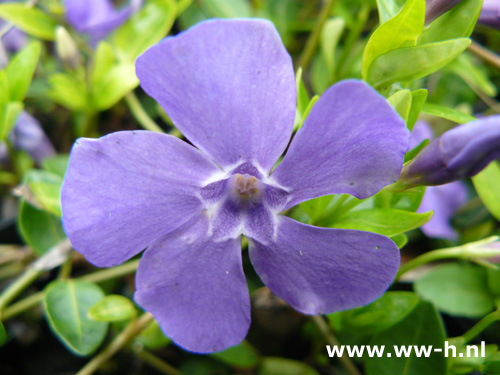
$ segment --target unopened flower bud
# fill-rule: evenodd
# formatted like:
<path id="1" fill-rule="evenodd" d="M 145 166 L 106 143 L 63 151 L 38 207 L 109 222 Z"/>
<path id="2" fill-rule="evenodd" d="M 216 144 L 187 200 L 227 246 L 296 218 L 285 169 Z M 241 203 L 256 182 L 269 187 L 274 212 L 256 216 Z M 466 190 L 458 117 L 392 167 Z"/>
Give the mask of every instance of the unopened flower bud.
<path id="1" fill-rule="evenodd" d="M 426 8 L 425 25 L 430 23 L 437 18 L 451 9 L 463 0 L 426 0 Z"/>
<path id="2" fill-rule="evenodd" d="M 71 69 L 75 69 L 81 65 L 81 57 L 80 53 L 76 44 L 67 31 L 63 26 L 59 26 L 56 31 L 56 48 L 57 54 L 60 59 L 64 65 Z"/>
<path id="3" fill-rule="evenodd" d="M 477 174 L 493 160 L 500 156 L 500 116 L 497 115 L 471 122 L 457 127 L 446 132 L 434 140 L 427 146 L 410 162 L 403 168 L 399 183 L 406 187 L 441 185 Z"/>

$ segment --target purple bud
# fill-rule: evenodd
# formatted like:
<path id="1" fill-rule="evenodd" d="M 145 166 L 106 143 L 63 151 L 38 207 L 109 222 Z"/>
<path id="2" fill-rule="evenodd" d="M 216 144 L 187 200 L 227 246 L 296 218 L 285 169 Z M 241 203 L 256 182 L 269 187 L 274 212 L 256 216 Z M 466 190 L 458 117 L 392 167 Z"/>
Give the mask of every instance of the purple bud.
<path id="1" fill-rule="evenodd" d="M 446 132 L 434 140 L 426 147 L 410 162 L 403 168 L 399 182 L 406 187 L 441 185 L 477 174 L 493 160 L 500 156 L 500 114 L 468 123 L 457 127 Z"/>
<path id="2" fill-rule="evenodd" d="M 500 2 L 497 0 L 484 0 L 482 9 L 479 17 L 478 22 L 492 27 L 500 30 Z"/>
<path id="3" fill-rule="evenodd" d="M 426 0 L 426 10 L 425 23 L 426 25 L 430 23 L 437 18 L 451 9 L 463 0 Z"/>

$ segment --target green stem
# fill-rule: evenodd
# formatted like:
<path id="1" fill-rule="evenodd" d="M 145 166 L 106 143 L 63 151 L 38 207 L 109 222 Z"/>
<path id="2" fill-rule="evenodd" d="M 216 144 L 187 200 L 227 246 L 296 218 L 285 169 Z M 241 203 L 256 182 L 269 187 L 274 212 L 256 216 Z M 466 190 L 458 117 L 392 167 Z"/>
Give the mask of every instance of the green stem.
<path id="1" fill-rule="evenodd" d="M 500 310 L 497 310 L 487 315 L 482 319 L 462 336 L 466 342 L 463 343 L 468 343 L 484 331 L 488 327 L 495 322 L 500 320 Z"/>
<path id="2" fill-rule="evenodd" d="M 0 296 L 0 317 L 2 312 L 5 307 L 9 303 L 14 299 L 32 283 L 45 271 L 36 269 L 30 267 L 17 279 L 6 288 Z"/>
<path id="3" fill-rule="evenodd" d="M 322 28 L 330 15 L 334 5 L 336 4 L 337 0 L 327 0 L 326 3 L 322 9 L 314 28 L 307 41 L 303 52 L 299 58 L 298 65 L 300 67 L 305 71 L 310 63 L 313 57 L 319 43 L 319 40 Z"/>
<path id="4" fill-rule="evenodd" d="M 138 353 L 136 353 L 137 357 L 139 358 L 152 367 L 162 373 L 168 375 L 181 375 L 181 372 L 172 366 L 146 350 L 142 350 Z"/>
<path id="5" fill-rule="evenodd" d="M 401 278 L 402 275 L 413 269 L 423 265 L 429 263 L 439 260 L 446 259 L 459 258 L 463 258 L 464 252 L 461 247 L 450 247 L 452 248 L 441 249 L 428 252 L 421 255 L 405 263 L 400 267 L 395 279 L 397 280 Z"/>
<path id="6" fill-rule="evenodd" d="M 159 125 L 149 116 L 142 106 L 140 102 L 137 97 L 133 91 L 130 91 L 125 97 L 126 102 L 128 106 L 134 117 L 144 129 L 155 132 L 163 133 L 163 131 Z"/>
<path id="7" fill-rule="evenodd" d="M 134 260 L 123 264 L 120 266 L 91 273 L 81 277 L 78 279 L 86 280 L 92 282 L 98 282 L 126 275 L 135 272 L 139 264 L 139 260 Z M 30 296 L 6 308 L 3 314 L 3 320 L 9 319 L 31 308 L 41 302 L 44 297 L 44 292 L 42 291 Z"/>
<path id="8" fill-rule="evenodd" d="M 144 313 L 139 319 L 131 321 L 119 335 L 102 351 L 82 368 L 76 375 L 91 375 L 97 370 L 132 339 L 138 334 L 153 320 L 153 316 L 148 313 Z"/>
<path id="9" fill-rule="evenodd" d="M 334 336 L 332 331 L 329 327 L 321 315 L 317 315 L 312 317 L 313 322 L 314 322 L 323 336 L 326 342 L 331 346 L 340 346 L 340 344 L 336 337 Z M 349 357 L 342 355 L 339 359 L 342 365 L 350 375 L 361 375 L 361 373 L 350 359 Z"/>

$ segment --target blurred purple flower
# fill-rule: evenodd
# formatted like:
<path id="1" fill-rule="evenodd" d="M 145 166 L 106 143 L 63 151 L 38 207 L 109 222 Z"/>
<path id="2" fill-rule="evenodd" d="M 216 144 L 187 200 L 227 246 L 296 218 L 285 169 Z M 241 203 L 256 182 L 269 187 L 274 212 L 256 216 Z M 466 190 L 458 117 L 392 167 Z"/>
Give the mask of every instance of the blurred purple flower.
<path id="1" fill-rule="evenodd" d="M 56 153 L 50 141 L 44 132 L 39 122 L 33 117 L 26 112 L 23 111 L 20 115 L 10 135 L 10 140 L 15 149 L 25 151 L 34 159 L 35 163 L 40 164 L 43 159 L 55 155 Z M 8 159 L 8 149 L 5 143 L 0 143 L 0 160 L 4 162 Z"/>
<path id="2" fill-rule="evenodd" d="M 440 185 L 455 181 L 464 178 L 473 176 L 478 173 L 493 160 L 500 156 L 500 114 L 480 119 L 454 128 L 446 132 L 431 142 L 410 162 L 403 169 L 399 183 L 405 187 Z"/>
<path id="3" fill-rule="evenodd" d="M 484 0 L 483 5 L 478 21 L 480 23 L 488 25 L 492 27 L 500 30 L 500 1 L 496 0 Z"/>
<path id="4" fill-rule="evenodd" d="M 122 25 L 128 18 L 142 6 L 143 0 L 130 0 L 130 4 L 117 10 L 111 0 L 65 0 L 66 14 L 66 19 L 78 32 L 89 35 L 92 44 L 95 45 L 100 40 L 104 38 L 115 29 Z"/>
<path id="5" fill-rule="evenodd" d="M 436 238 L 443 238 L 453 240 L 457 238 L 457 233 L 451 225 L 450 221 L 457 209 L 463 205 L 467 200 L 467 189 L 461 181 L 456 181 L 451 183 L 439 186 L 431 186 L 427 187 L 420 206 L 417 212 L 423 212 L 434 211 L 432 219 L 420 228 L 424 232 L 426 236 Z M 423 121 L 418 121 L 412 131 L 410 138 L 410 149 L 414 148 L 426 139 L 432 140 L 434 137 L 431 128 L 427 122 Z"/>
<path id="6" fill-rule="evenodd" d="M 155 316 L 165 333 L 181 346 L 195 352 L 214 352 L 238 343 L 245 337 L 250 323 L 250 300 L 241 260 L 241 234 L 249 238 L 249 257 L 262 280 L 273 292 L 304 314 L 328 313 L 365 304 L 380 296 L 392 281 L 399 265 L 398 247 L 387 237 L 367 232 L 309 226 L 278 214 L 302 202 L 325 194 L 348 193 L 364 199 L 398 179 L 409 138 L 404 122 L 378 93 L 363 82 L 352 80 L 339 83 L 327 90 L 315 105 L 302 128 L 295 136 L 283 160 L 270 175 L 271 170 L 289 143 L 294 123 L 296 94 L 293 66 L 274 26 L 267 20 L 208 20 L 145 51 L 136 61 L 136 70 L 143 89 L 159 102 L 182 132 L 196 148 L 172 136 L 144 131 L 118 132 L 99 139 L 79 139 L 73 148 L 62 192 L 63 224 L 73 245 L 91 262 L 100 267 L 118 265 L 146 248 L 136 275 L 136 301 Z"/>
<path id="7" fill-rule="evenodd" d="M 463 0 L 426 0 L 426 10 L 425 23 L 428 24 L 437 18 L 451 9 Z"/>
<path id="8" fill-rule="evenodd" d="M 25 33 L 20 30 L 16 28 L 12 28 L 11 30 L 2 37 L 1 42 L 7 51 L 12 52 L 17 52 L 25 46 L 27 42 L 27 37 Z M 8 23 L 0 18 L 0 29 L 4 27 Z M 0 3 L 14 2 L 17 0 L 0 0 Z"/>

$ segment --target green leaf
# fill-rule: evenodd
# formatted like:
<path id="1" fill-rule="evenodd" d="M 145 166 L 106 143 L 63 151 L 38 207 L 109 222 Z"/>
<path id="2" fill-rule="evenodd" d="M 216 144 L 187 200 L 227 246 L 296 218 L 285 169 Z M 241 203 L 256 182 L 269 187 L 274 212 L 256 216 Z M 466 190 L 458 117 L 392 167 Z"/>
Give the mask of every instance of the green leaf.
<path id="1" fill-rule="evenodd" d="M 433 306 L 429 303 L 422 301 L 404 320 L 389 329 L 382 332 L 374 336 L 370 342 L 371 346 L 377 345 L 379 346 L 384 345 L 386 349 L 386 353 L 392 353 L 391 357 L 384 356 L 384 358 L 372 357 L 367 357 L 365 360 L 367 375 L 392 375 L 396 374 L 413 375 L 431 374 L 434 375 L 445 375 L 447 366 L 445 357 L 443 353 L 432 353 L 428 358 L 423 355 L 417 357 L 413 349 L 409 358 L 403 355 L 397 357 L 393 350 L 394 346 L 412 346 L 412 348 L 423 346 L 431 346 L 434 348 L 442 348 L 445 337 L 443 325 L 439 315 Z"/>
<path id="2" fill-rule="evenodd" d="M 204 0 L 201 4 L 202 9 L 214 17 L 225 18 L 248 18 L 252 16 L 252 10 L 247 0 L 233 0 L 229 1 L 225 0 Z"/>
<path id="3" fill-rule="evenodd" d="M 412 94 L 410 90 L 400 90 L 387 99 L 387 100 L 398 113 L 402 119 L 406 122 L 408 118 L 411 106 L 412 100 Z"/>
<path id="4" fill-rule="evenodd" d="M 422 213 L 417 213 L 406 211 L 391 209 L 372 209 L 366 210 L 352 211 L 341 217 L 331 226 L 336 228 L 360 230 L 372 232 L 387 236 L 391 236 L 402 233 L 418 228 L 430 220 L 432 216 L 432 212 Z"/>
<path id="5" fill-rule="evenodd" d="M 135 67 L 133 64 L 126 63 L 114 66 L 103 75 L 102 80 L 94 82 L 93 93 L 93 100 L 95 107 L 99 110 L 105 110 L 112 107 L 128 93 L 138 86 L 139 81 L 135 73 Z"/>
<path id="6" fill-rule="evenodd" d="M 494 83 L 490 80 L 485 70 L 481 70 L 478 65 L 473 62 L 471 56 L 467 53 L 462 53 L 446 67 L 446 71 L 450 71 L 456 74 L 464 80 L 470 86 L 474 88 L 478 88 L 487 95 L 491 97 L 496 97 L 498 93 L 498 90 Z"/>
<path id="7" fill-rule="evenodd" d="M 408 116 L 407 125 L 408 129 L 411 131 L 417 121 L 422 108 L 426 101 L 429 92 L 425 89 L 420 89 L 412 92 L 412 98 L 410 111 Z"/>
<path id="8" fill-rule="evenodd" d="M 429 103 L 425 103 L 422 108 L 422 113 L 431 115 L 442 118 L 461 124 L 476 120 L 476 118 L 463 112 L 450 108 L 440 105 Z"/>
<path id="9" fill-rule="evenodd" d="M 345 23 L 344 19 L 340 18 L 333 18 L 326 21 L 324 25 L 321 32 L 320 41 L 321 52 L 328 68 L 329 74 L 329 79 L 328 83 L 330 83 L 334 80 L 335 76 L 335 51 L 340 38 L 343 32 L 345 27 Z"/>
<path id="10" fill-rule="evenodd" d="M 493 161 L 484 169 L 479 173 L 471 178 L 477 192 L 482 201 L 490 213 L 498 220 L 500 220 L 500 189 L 497 187 L 500 186 L 500 165 L 497 161 Z"/>
<path id="11" fill-rule="evenodd" d="M 10 88 L 10 100 L 15 101 L 22 102 L 24 99 L 31 83 L 39 59 L 41 48 L 40 42 L 32 42 L 15 56 L 6 68 L 6 73 Z"/>
<path id="12" fill-rule="evenodd" d="M 60 192 L 63 180 L 61 176 L 51 172 L 32 169 L 25 176 L 25 182 L 33 194 L 37 202 L 48 212 L 60 218 L 62 215 L 60 197 Z"/>
<path id="13" fill-rule="evenodd" d="M 470 39 L 462 38 L 412 47 L 402 48 L 388 52 L 376 58 L 370 66 L 366 78 L 367 81 L 376 87 L 385 87 L 395 82 L 408 81 L 412 81 L 421 78 L 438 70 L 450 62 L 468 47 L 471 43 Z"/>
<path id="14" fill-rule="evenodd" d="M 482 0 L 462 0 L 460 3 L 434 21 L 427 27 L 425 29 L 418 42 L 420 44 L 424 44 L 452 39 L 459 38 L 468 37 L 471 35 L 480 13 L 482 6 Z"/>
<path id="15" fill-rule="evenodd" d="M 410 161 L 415 157 L 417 156 L 420 151 L 430 143 L 430 141 L 429 139 L 425 139 L 418 145 L 412 149 L 407 152 L 404 157 L 404 162 L 406 163 Z"/>
<path id="16" fill-rule="evenodd" d="M 73 111 L 82 111 L 89 108 L 88 91 L 86 83 L 67 73 L 56 73 L 49 78 L 49 82 L 51 86 L 48 94 L 50 98 L 59 104 Z"/>
<path id="17" fill-rule="evenodd" d="M 440 310 L 448 314 L 456 316 L 463 316 L 471 318 L 481 317 L 493 310 L 494 306 L 494 300 L 488 289 L 486 269 L 468 264 L 455 263 L 451 263 L 436 267 L 429 273 L 417 280 L 414 284 L 414 290 L 425 299 L 431 301 Z"/>
<path id="18" fill-rule="evenodd" d="M 390 239 L 393 240 L 399 249 L 403 248 L 408 242 L 408 237 L 404 234 L 396 234 L 398 235 L 391 236 Z"/>
<path id="19" fill-rule="evenodd" d="M 405 0 L 377 0 L 377 5 L 380 22 L 381 25 L 398 14 L 401 9 L 405 3 Z"/>
<path id="20" fill-rule="evenodd" d="M 88 313 L 88 317 L 93 320 L 103 322 L 110 322 L 128 320 L 134 317 L 137 312 L 133 303 L 126 297 L 119 295 L 108 295 L 99 301 L 91 307 Z"/>
<path id="21" fill-rule="evenodd" d="M 66 172 L 69 161 L 69 155 L 64 154 L 57 155 L 45 158 L 42 162 L 42 167 L 46 170 L 55 174 L 59 175 L 60 177 L 64 177 Z"/>
<path id="22" fill-rule="evenodd" d="M 369 39 L 364 51 L 362 61 L 362 75 L 365 80 L 368 75 L 370 67 L 375 60 L 380 56 L 404 46 L 415 45 L 417 40 L 423 29 L 425 20 L 425 0 L 407 0 L 406 4 L 397 15 L 381 25 L 374 32 Z"/>
<path id="23" fill-rule="evenodd" d="M 24 4 L 16 3 L 5 3 L 0 5 L 0 18 L 4 19 L 10 22 L 27 33 L 39 38 L 52 41 L 55 37 L 55 29 L 58 25 L 54 20 L 39 9 L 34 7 L 29 7 Z"/>
<path id="24" fill-rule="evenodd" d="M 255 350 L 247 341 L 243 341 L 242 343 L 236 346 L 231 347 L 221 352 L 216 353 L 212 354 L 213 357 L 231 366 L 238 368 L 251 368 L 255 366 L 258 362 L 259 358 Z"/>
<path id="25" fill-rule="evenodd" d="M 141 8 L 141 10 L 136 13 L 122 26 L 115 31 L 111 37 L 111 42 L 115 48 L 118 58 L 122 61 L 130 63 L 134 63 L 135 59 L 148 48 L 157 43 L 168 34 L 174 22 L 177 15 L 177 10 L 176 3 L 172 0 L 148 0 Z"/>
<path id="26" fill-rule="evenodd" d="M 47 212 L 33 207 L 24 200 L 21 200 L 18 222 L 18 229 L 25 243 L 29 245 L 37 255 L 41 255 L 53 247 L 66 238 L 60 219 L 52 215 Z"/>
<path id="27" fill-rule="evenodd" d="M 262 363 L 259 371 L 259 375 L 284 375 L 282 374 L 291 375 L 319 375 L 317 371 L 311 367 L 304 363 L 297 361 L 284 358 L 274 357 L 267 357 L 262 360 Z"/>
<path id="28" fill-rule="evenodd" d="M 133 340 L 140 343 L 145 347 L 151 349 L 157 349 L 165 346 L 170 343 L 171 340 L 164 335 L 161 329 L 156 321 L 152 321 L 143 331 L 142 329 L 141 333 Z"/>
<path id="29" fill-rule="evenodd" d="M 9 102 L 3 105 L 0 105 L 0 141 L 4 141 L 10 134 L 16 122 L 24 107 L 23 102 Z"/>
<path id="30" fill-rule="evenodd" d="M 393 326 L 401 321 L 416 308 L 420 301 L 419 297 L 416 293 L 398 291 L 396 292 L 387 292 L 381 297 L 371 304 L 344 312 L 342 316 L 342 329 L 345 330 L 370 335 L 381 332 Z"/>
<path id="31" fill-rule="evenodd" d="M 6 332 L 4 327 L 1 321 L 0 324 L 0 346 L 4 345 L 5 342 L 7 338 Z"/>
<path id="32" fill-rule="evenodd" d="M 95 284 L 85 281 L 69 280 L 71 281 L 54 281 L 45 289 L 44 304 L 46 317 L 52 330 L 61 341 L 74 353 L 80 355 L 88 355 L 92 353 L 97 349 L 104 339 L 107 331 L 107 323 L 94 321 L 88 318 L 88 312 L 93 305 L 104 297 L 103 291 Z"/>

